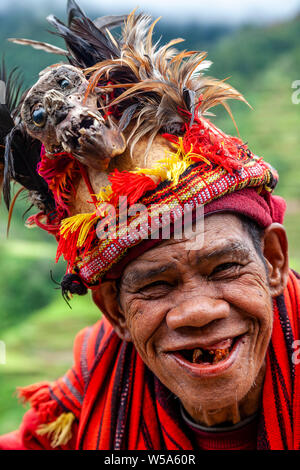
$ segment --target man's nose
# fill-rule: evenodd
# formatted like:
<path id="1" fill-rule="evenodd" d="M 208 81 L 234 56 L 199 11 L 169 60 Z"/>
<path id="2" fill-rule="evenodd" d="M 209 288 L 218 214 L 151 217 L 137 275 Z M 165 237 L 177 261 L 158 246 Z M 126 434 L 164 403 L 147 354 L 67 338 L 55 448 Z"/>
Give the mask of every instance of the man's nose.
<path id="1" fill-rule="evenodd" d="M 198 296 L 182 302 L 168 312 L 166 319 L 167 324 L 169 328 L 174 330 L 179 328 L 188 327 L 203 327 L 216 320 L 228 318 L 230 311 L 230 306 L 226 301 L 205 296 Z"/>

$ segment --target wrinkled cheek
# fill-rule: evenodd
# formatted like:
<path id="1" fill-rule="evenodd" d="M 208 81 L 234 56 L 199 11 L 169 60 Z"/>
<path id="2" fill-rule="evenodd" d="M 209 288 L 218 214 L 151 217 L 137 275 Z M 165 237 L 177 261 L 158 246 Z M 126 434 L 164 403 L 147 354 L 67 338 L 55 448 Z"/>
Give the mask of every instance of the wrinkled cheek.
<path id="1" fill-rule="evenodd" d="M 138 344 L 140 348 L 147 349 L 150 339 L 152 339 L 154 334 L 156 335 L 164 319 L 165 314 L 162 308 L 159 308 L 151 302 L 142 301 L 139 299 L 127 300 L 126 309 L 126 314 L 125 312 L 127 326 L 131 333 L 134 341 Z"/>
<path id="2" fill-rule="evenodd" d="M 268 347 L 269 342 L 271 337 L 273 324 L 273 308 L 271 302 L 267 302 L 263 305 L 257 305 L 257 310 L 253 312 L 251 319 L 254 325 L 255 332 L 257 337 L 256 344 L 256 354 L 262 359 L 266 352 Z"/>
<path id="3" fill-rule="evenodd" d="M 265 359 L 272 332 L 273 320 L 273 312 L 272 305 L 266 302 L 265 304 L 255 304 L 256 310 L 249 312 L 249 338 L 250 340 L 248 358 L 245 358 L 245 362 L 248 361 L 249 372 L 251 369 L 253 374 L 257 374 Z"/>
<path id="4" fill-rule="evenodd" d="M 147 317 L 146 313 L 141 310 L 137 304 L 131 310 L 127 318 L 127 327 L 131 335 L 132 340 L 139 354 L 144 361 L 148 364 L 149 360 L 153 359 L 154 355 L 154 350 L 151 341 L 152 335 L 155 330 L 155 326 L 149 321 L 147 321 Z"/>
<path id="5" fill-rule="evenodd" d="M 269 318 L 265 318 L 259 326 L 258 336 L 257 341 L 256 348 L 256 352 L 255 350 L 257 362 L 262 363 L 265 358 L 271 337 L 272 333 L 273 321 L 273 310 L 270 310 L 269 314 Z"/>
<path id="6" fill-rule="evenodd" d="M 132 339 L 135 346 L 139 354 L 145 363 L 152 369 L 152 365 L 154 361 L 155 362 L 156 355 L 154 347 L 152 341 L 151 343 L 151 339 L 146 336 L 145 336 L 140 332 L 136 333 L 133 333 Z"/>
<path id="7" fill-rule="evenodd" d="M 273 317 L 273 305 L 271 296 L 268 287 L 261 282 L 260 284 L 252 280 L 245 279 L 243 283 L 237 284 L 223 292 L 223 297 L 228 302 L 244 316 L 247 317 L 255 323 L 259 324 L 262 331 L 267 331 L 272 327 Z"/>

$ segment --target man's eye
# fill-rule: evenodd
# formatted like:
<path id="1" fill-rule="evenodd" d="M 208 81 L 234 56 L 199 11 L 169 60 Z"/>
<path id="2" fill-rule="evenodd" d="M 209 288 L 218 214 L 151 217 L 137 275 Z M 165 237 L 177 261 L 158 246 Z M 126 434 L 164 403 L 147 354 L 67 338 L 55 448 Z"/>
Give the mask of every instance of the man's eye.
<path id="1" fill-rule="evenodd" d="M 229 262 L 221 264 L 214 268 L 210 276 L 220 273 L 228 271 L 231 271 L 235 270 L 241 266 L 239 263 L 235 262 Z"/>
<path id="2" fill-rule="evenodd" d="M 40 107 L 33 112 L 32 117 L 35 126 L 40 127 L 44 127 L 45 123 L 46 123 L 47 115 L 45 109 L 42 107 Z"/>
<path id="3" fill-rule="evenodd" d="M 156 281 L 154 282 L 142 287 L 140 290 L 140 293 L 145 293 L 145 294 L 153 292 L 158 292 L 165 291 L 171 288 L 171 284 L 166 281 Z"/>

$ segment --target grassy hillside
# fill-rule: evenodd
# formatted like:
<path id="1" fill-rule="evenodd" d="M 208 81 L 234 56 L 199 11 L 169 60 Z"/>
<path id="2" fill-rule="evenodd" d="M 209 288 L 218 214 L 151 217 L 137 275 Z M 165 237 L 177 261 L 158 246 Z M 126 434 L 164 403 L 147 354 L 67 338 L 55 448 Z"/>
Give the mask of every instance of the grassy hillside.
<path id="1" fill-rule="evenodd" d="M 16 387 L 23 386 L 43 380 L 55 380 L 69 369 L 72 363 L 72 353 L 73 343 L 76 333 L 88 325 L 96 322 L 99 318 L 99 312 L 87 298 L 78 298 L 72 304 L 72 311 L 68 308 L 61 297 L 57 296 L 45 307 L 35 312 L 25 321 L 21 321 L 1 334 L 1 338 L 6 344 L 6 358 L 7 364 L 1 366 L 0 381 L 0 434 L 13 430 L 18 426 L 24 413 L 24 408 L 18 404 L 15 394 Z"/>
<path id="2" fill-rule="evenodd" d="M 248 142 L 251 149 L 271 163 L 280 171 L 280 182 L 276 193 L 288 199 L 288 209 L 286 225 L 290 242 L 291 266 L 300 272 L 300 246 L 299 242 L 300 224 L 300 175 L 299 152 L 300 105 L 291 104 L 292 82 L 300 78 L 300 22 L 298 18 L 287 23 L 279 24 L 266 28 L 251 27 L 230 31 L 226 28 L 204 27 L 200 25 L 189 25 L 179 32 L 173 25 L 160 26 L 157 36 L 165 29 L 167 39 L 179 36 L 187 37 L 186 47 L 207 50 L 210 59 L 214 61 L 210 74 L 222 79 L 231 76 L 230 83 L 244 93 L 253 110 L 240 103 L 231 103 L 242 139 Z M 64 263 L 54 264 L 55 242 L 50 236 L 38 230 L 28 230 L 24 228 L 22 218 L 26 205 L 24 201 L 18 203 L 13 219 L 9 241 L 5 236 L 7 212 L 2 206 L 0 210 L 0 267 L 2 275 L 0 279 L 0 340 L 5 341 L 7 350 L 7 365 L 0 365 L 0 433 L 7 432 L 15 428 L 19 423 L 24 410 L 17 403 L 13 394 L 15 387 L 46 379 L 51 380 L 64 373 L 72 362 L 72 344 L 76 332 L 99 318 L 99 313 L 93 305 L 89 297 L 75 298 L 71 301 L 72 311 L 65 303 L 50 276 L 51 269 L 54 279 L 61 279 L 65 268 Z M 24 74 L 24 87 L 34 83 L 40 69 L 59 60 L 59 58 L 4 42 L 4 38 L 9 36 L 26 37 L 53 42 L 53 37 L 45 31 L 49 26 L 32 12 L 15 12 L 1 17 L 0 43 L 9 64 L 19 65 Z M 227 132 L 237 134 L 230 119 L 222 109 L 215 109 L 217 116 L 211 119 Z M 56 44 L 64 46 L 60 40 L 55 39 Z"/>

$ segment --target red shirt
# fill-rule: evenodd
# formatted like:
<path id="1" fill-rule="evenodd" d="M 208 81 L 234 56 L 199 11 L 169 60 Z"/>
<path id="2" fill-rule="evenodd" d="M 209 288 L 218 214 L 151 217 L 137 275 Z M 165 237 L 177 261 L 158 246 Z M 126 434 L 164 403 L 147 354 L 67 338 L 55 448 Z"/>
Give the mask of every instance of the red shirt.
<path id="1" fill-rule="evenodd" d="M 183 409 L 181 409 L 182 415 L 185 422 L 190 430 L 200 449 L 205 450 L 256 450 L 257 434 L 257 429 L 258 423 L 257 414 L 253 415 L 237 424 L 232 426 L 224 427 L 215 427 L 211 428 L 202 426 L 192 420 Z"/>

